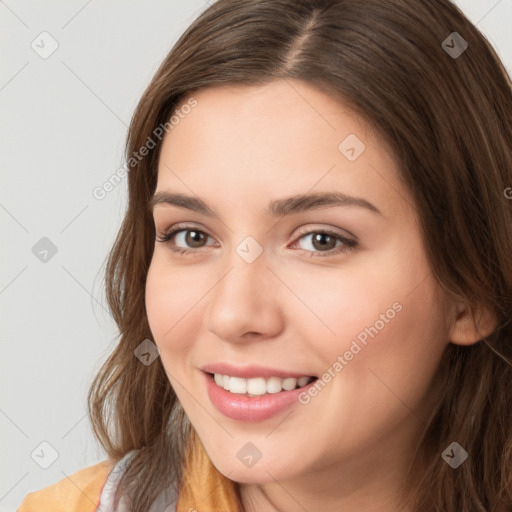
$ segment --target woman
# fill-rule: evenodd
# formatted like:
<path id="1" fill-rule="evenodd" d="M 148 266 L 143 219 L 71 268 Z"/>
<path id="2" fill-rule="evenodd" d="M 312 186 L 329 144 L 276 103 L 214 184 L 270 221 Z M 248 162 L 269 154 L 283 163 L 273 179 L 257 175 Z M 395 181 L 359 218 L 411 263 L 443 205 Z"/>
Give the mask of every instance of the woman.
<path id="1" fill-rule="evenodd" d="M 511 361 L 512 273 L 512 96 L 510 79 L 490 44 L 449 0 L 219 0 L 198 17 L 164 60 L 137 107 L 128 133 L 129 205 L 107 266 L 107 295 L 122 339 L 94 381 L 88 398 L 94 431 L 110 458 L 50 487 L 27 496 L 19 512 L 65 509 L 113 511 L 331 511 L 508 511 L 512 509 L 512 368 Z"/>

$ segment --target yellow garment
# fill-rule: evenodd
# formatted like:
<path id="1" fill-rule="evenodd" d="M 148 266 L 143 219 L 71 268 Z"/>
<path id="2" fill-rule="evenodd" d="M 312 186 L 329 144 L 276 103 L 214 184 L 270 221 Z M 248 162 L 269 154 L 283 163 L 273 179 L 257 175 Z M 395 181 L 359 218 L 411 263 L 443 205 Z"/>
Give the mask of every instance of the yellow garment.
<path id="1" fill-rule="evenodd" d="M 191 446 L 192 450 L 187 451 L 185 477 L 180 490 L 177 508 L 177 512 L 240 512 L 235 484 L 219 472 L 211 462 L 198 436 L 194 434 Z M 114 462 L 107 460 L 80 470 L 65 478 L 45 488 L 28 494 L 18 508 L 16 512 L 95 512 L 99 504 L 100 495 L 108 475 L 114 466 Z"/>
<path id="2" fill-rule="evenodd" d="M 25 498 L 16 512 L 94 512 L 99 504 L 99 496 L 108 475 L 115 463 L 107 461 L 103 461 L 97 464 L 84 468 L 61 480 L 41 490 L 29 493 Z"/>
<path id="3" fill-rule="evenodd" d="M 194 430 L 192 434 L 191 450 L 187 451 L 185 477 L 180 489 L 177 512 L 242 512 L 237 495 L 235 484 L 216 469 L 204 449 L 203 445 Z"/>

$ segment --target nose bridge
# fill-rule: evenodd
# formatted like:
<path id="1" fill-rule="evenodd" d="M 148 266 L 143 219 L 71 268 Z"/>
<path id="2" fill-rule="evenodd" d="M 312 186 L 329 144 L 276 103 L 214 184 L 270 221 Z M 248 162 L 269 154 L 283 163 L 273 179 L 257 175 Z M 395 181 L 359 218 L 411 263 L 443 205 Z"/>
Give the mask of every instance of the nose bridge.
<path id="1" fill-rule="evenodd" d="M 229 258 L 226 259 L 228 270 L 223 279 L 219 282 L 215 296 L 216 300 L 221 302 L 228 301 L 222 307 L 238 308 L 242 307 L 249 308 L 256 308 L 264 299 L 264 284 L 268 278 L 265 274 L 269 272 L 266 265 L 268 263 L 262 253 L 254 258 L 254 249 L 248 248 L 246 243 L 242 242 L 232 252 Z"/>
<path id="2" fill-rule="evenodd" d="M 242 241 L 235 245 L 226 259 L 226 266 L 229 266 L 229 273 L 223 278 L 224 283 L 219 283 L 224 292 L 237 294 L 243 299 L 250 297 L 258 298 L 259 291 L 263 290 L 263 284 L 268 278 L 267 274 L 269 271 L 267 267 L 268 263 L 268 257 L 262 245 L 252 236 L 246 236 Z"/>
<path id="3" fill-rule="evenodd" d="M 269 281 L 273 276 L 267 266 L 268 262 L 262 247 L 253 239 L 244 239 L 231 253 L 225 260 L 225 271 L 212 292 L 208 309 L 208 328 L 221 338 L 228 340 L 237 340 L 246 332 L 269 334 L 275 328 L 279 313 L 275 294 L 269 292 L 273 287 Z"/>

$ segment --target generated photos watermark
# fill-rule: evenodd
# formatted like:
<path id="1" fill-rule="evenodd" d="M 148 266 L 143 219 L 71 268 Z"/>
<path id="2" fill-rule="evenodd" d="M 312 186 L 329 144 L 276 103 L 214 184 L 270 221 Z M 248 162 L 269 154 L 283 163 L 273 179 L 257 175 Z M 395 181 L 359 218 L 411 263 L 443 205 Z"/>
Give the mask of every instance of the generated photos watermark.
<path id="1" fill-rule="evenodd" d="M 157 142 L 154 138 L 161 142 L 163 137 L 178 125 L 192 110 L 192 109 L 198 105 L 198 101 L 192 96 L 188 101 L 175 111 L 168 121 L 157 126 L 152 132 L 152 136 L 148 136 L 145 144 L 138 149 L 138 151 L 133 152 L 126 165 L 123 166 L 110 175 L 108 179 L 101 185 L 94 188 L 92 192 L 93 197 L 98 200 L 103 200 L 115 187 L 121 183 L 131 169 L 137 166 L 140 161 L 146 156 L 157 146 Z"/>
<path id="2" fill-rule="evenodd" d="M 316 382 L 306 390 L 302 392 L 298 395 L 298 400 L 301 404 L 306 405 L 310 403 L 311 399 L 318 395 L 318 393 L 324 389 L 328 382 L 335 378 L 354 358 L 358 354 L 368 345 L 369 337 L 373 339 L 390 323 L 403 308 L 402 304 L 397 301 L 393 303 L 391 308 L 389 308 L 370 326 L 361 331 L 352 342 L 349 348 L 342 355 L 338 355 L 336 360 Z"/>

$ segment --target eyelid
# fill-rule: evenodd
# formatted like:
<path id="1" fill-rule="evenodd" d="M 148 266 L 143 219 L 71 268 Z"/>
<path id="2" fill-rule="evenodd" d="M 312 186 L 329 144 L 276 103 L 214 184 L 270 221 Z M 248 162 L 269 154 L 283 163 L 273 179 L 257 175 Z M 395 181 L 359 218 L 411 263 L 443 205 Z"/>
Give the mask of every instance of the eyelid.
<path id="1" fill-rule="evenodd" d="M 214 238 L 206 229 L 201 226 L 194 225 L 190 225 L 186 223 L 178 223 L 172 225 L 168 228 L 162 231 L 162 236 L 156 240 L 165 243 L 169 243 L 170 240 L 166 240 L 166 238 L 173 237 L 179 233 L 183 231 L 196 231 L 200 232 L 204 234 L 208 237 L 214 239 Z M 197 252 L 202 249 L 190 249 L 190 251 Z"/>
<path id="2" fill-rule="evenodd" d="M 314 226 L 302 227 L 298 229 L 298 235 L 309 234 L 313 232 L 327 232 L 346 239 L 350 237 L 354 242 L 359 242 L 358 238 L 350 232 L 346 230 L 341 230 L 340 228 L 330 227 L 323 227 L 320 225 L 312 225 Z"/>
<path id="3" fill-rule="evenodd" d="M 311 256 L 315 255 L 320 257 L 325 256 L 335 256 L 356 249 L 359 245 L 359 241 L 357 237 L 348 231 L 344 231 L 349 235 L 349 237 L 338 231 L 340 228 L 328 228 L 316 226 L 304 227 L 299 228 L 292 245 L 296 245 L 303 236 L 318 233 L 323 233 L 339 239 L 345 247 L 341 250 L 331 249 L 327 251 L 310 251 L 298 248 Z M 177 223 L 164 230 L 162 237 L 156 239 L 164 244 L 170 244 L 170 240 L 180 232 L 189 230 L 201 232 L 209 238 L 215 239 L 205 228 L 195 225 L 191 225 L 187 223 Z M 176 253 L 187 254 L 185 253 L 200 254 L 205 247 L 191 249 L 181 248 L 175 248 L 171 247 L 171 250 Z"/>
<path id="4" fill-rule="evenodd" d="M 347 235 L 352 238 L 355 242 L 359 242 L 358 237 L 353 234 L 347 230 L 343 230 L 344 233 L 336 231 L 341 228 L 328 227 L 328 228 L 318 225 L 314 226 L 305 227 L 303 226 L 299 228 L 297 235 L 301 235 L 308 234 L 315 231 L 324 232 L 332 232 L 338 236 L 346 238 L 346 234 Z M 172 231 L 176 231 L 180 229 L 188 229 L 192 230 L 195 229 L 204 233 L 213 238 L 210 234 L 206 228 L 199 224 L 191 225 L 185 222 L 186 223 L 179 223 L 171 225 L 168 229 L 163 230 L 163 234 L 165 235 Z"/>
<path id="5" fill-rule="evenodd" d="M 336 230 L 339 228 L 333 228 L 317 227 L 311 226 L 313 227 L 307 227 L 299 228 L 299 232 L 295 238 L 295 240 L 292 245 L 294 246 L 298 244 L 301 239 L 306 236 L 309 236 L 315 233 L 322 233 L 341 241 L 342 248 L 339 246 L 327 251 L 310 251 L 298 248 L 310 257 L 334 257 L 346 254 L 359 248 L 359 239 L 350 233 L 350 238 Z"/>

